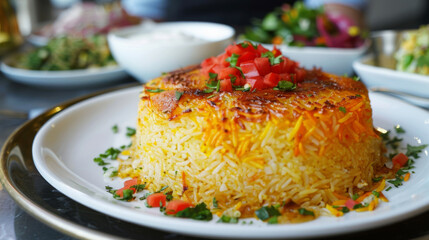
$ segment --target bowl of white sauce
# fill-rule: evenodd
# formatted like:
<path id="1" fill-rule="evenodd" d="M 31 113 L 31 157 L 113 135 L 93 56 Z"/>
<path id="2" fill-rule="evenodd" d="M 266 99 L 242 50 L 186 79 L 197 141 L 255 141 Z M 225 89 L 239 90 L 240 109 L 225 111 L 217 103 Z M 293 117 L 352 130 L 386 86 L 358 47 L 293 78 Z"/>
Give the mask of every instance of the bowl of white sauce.
<path id="1" fill-rule="evenodd" d="M 131 75 L 141 82 L 146 82 L 162 75 L 162 73 L 171 71 L 191 65 L 198 64 L 206 58 L 220 54 L 233 41 L 235 32 L 233 28 L 229 26 L 221 24 L 204 22 L 168 22 L 164 23 L 152 23 L 119 29 L 108 34 L 108 40 L 111 51 L 118 64 L 126 70 Z"/>

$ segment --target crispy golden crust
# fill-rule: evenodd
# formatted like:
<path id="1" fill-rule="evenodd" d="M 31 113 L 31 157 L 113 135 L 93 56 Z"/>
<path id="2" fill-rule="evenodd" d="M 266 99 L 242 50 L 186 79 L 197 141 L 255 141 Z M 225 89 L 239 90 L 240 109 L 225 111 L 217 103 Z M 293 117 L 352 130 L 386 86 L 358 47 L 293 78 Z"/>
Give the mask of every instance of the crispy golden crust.
<path id="1" fill-rule="evenodd" d="M 200 66 L 191 66 L 186 68 L 175 71 L 153 80 L 146 85 L 144 89 L 161 89 L 166 91 L 159 93 L 154 93 L 146 92 L 142 99 L 150 101 L 152 106 L 160 113 L 166 114 L 167 118 L 174 119 L 184 111 L 189 111 L 187 107 L 189 102 L 194 106 L 198 105 L 197 102 L 205 102 L 214 108 L 220 109 L 219 104 L 227 94 L 233 106 L 228 110 L 241 112 L 252 115 L 256 114 L 261 115 L 274 115 L 279 116 L 283 114 L 290 114 L 297 108 L 301 108 L 308 111 L 315 110 L 333 109 L 344 106 L 344 102 L 362 97 L 367 95 L 367 90 L 362 82 L 346 77 L 342 77 L 333 75 L 316 70 L 307 71 L 306 78 L 294 91 L 282 91 L 270 89 L 259 90 L 254 92 L 246 92 L 240 91 L 204 93 L 208 79 L 200 73 Z M 184 93 L 178 101 L 176 96 L 176 91 Z M 330 98 L 333 94 L 342 97 Z"/>

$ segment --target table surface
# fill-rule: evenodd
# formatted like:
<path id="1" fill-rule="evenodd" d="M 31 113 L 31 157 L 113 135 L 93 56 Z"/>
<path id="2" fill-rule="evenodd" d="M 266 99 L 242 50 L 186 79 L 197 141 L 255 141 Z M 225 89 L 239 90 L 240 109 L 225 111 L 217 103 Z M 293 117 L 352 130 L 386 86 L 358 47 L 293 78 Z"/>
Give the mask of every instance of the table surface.
<path id="1" fill-rule="evenodd" d="M 19 84 L 7 79 L 4 75 L 0 74 L 0 110 L 8 110 L 25 113 L 36 114 L 41 110 L 49 108 L 68 100 L 104 89 L 110 88 L 114 86 L 136 82 L 133 78 L 129 78 L 119 83 L 82 89 L 51 89 L 41 88 Z M 6 191 L 0 186 L 0 239 L 12 240 L 15 239 L 62 239 L 66 240 L 74 238 L 65 235 L 40 222 L 28 214 L 18 206 L 14 202 Z M 384 238 L 395 239 L 429 239 L 429 211 L 412 218 L 386 227 L 355 234 L 347 238 L 356 239 Z M 7 117 L 0 114 L 0 146 L 3 146 L 8 136 L 18 127 L 28 120 L 24 117 Z M 162 237 L 165 239 L 187 239 L 187 237 L 174 234 L 165 233 Z M 334 238 L 341 239 L 346 236 L 339 236 Z"/>

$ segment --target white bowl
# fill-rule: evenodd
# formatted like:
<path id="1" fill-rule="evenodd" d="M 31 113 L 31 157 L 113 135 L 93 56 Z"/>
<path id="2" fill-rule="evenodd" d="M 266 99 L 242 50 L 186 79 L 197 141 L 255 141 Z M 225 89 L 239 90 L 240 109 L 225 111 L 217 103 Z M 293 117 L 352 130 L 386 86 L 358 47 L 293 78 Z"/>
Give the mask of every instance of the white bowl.
<path id="1" fill-rule="evenodd" d="M 339 75 L 343 75 L 346 74 L 351 75 L 353 72 L 352 63 L 366 52 L 371 42 L 367 41 L 366 40 L 365 44 L 358 48 L 335 48 L 313 47 L 296 47 L 284 45 L 276 45 L 282 51 L 283 55 L 291 59 L 300 63 L 300 66 L 310 69 L 314 67 L 322 68 L 323 71 Z M 267 48 L 271 49 L 275 46 L 272 44 L 262 44 Z"/>
<path id="2" fill-rule="evenodd" d="M 146 82 L 156 77 L 160 76 L 163 72 L 167 72 L 194 64 L 198 64 L 206 58 L 220 54 L 233 40 L 235 32 L 233 28 L 229 26 L 215 23 L 197 22 L 166 22 L 168 23 L 148 24 L 124 28 L 108 33 L 108 40 L 111 51 L 116 61 L 130 74 L 141 82 Z M 163 34 L 166 38 L 174 35 L 173 33 L 192 38 L 184 41 L 168 40 L 159 36 L 155 39 L 148 39 L 149 35 L 157 32 Z M 148 38 L 142 39 L 145 34 Z"/>
<path id="3" fill-rule="evenodd" d="M 398 71 L 389 68 L 376 66 L 374 63 L 374 59 L 373 55 L 368 55 L 364 57 L 355 61 L 353 65 L 354 69 L 359 76 L 365 84 L 369 89 L 374 88 L 384 88 L 392 90 L 406 93 L 418 96 L 423 97 L 429 98 L 429 76 L 412 73 Z"/>

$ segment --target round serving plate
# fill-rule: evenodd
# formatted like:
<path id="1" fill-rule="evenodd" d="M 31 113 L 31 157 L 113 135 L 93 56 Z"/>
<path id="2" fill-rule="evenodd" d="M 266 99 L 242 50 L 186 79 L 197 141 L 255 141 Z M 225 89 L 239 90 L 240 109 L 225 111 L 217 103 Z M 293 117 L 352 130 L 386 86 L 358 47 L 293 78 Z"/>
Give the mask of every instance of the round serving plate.
<path id="1" fill-rule="evenodd" d="M 110 239 L 114 238 L 137 239 L 187 239 L 192 237 L 180 235 L 145 227 L 115 218 L 91 209 L 69 198 L 51 186 L 40 174 L 35 167 L 32 155 L 32 146 L 35 135 L 45 123 L 59 113 L 85 100 L 107 92 L 103 91 L 99 93 L 73 100 L 57 106 L 47 111 L 36 118 L 27 122 L 13 133 L 6 142 L 1 152 L 0 159 L 0 180 L 13 199 L 26 211 L 39 220 L 67 235 L 81 239 Z M 429 217 L 429 211 L 421 211 L 418 216 L 379 228 L 340 235 L 329 239 L 366 239 L 370 238 L 409 239 L 429 234 L 429 228 L 427 224 Z M 412 212 L 409 216 L 418 214 L 418 212 Z M 119 90 L 116 88 L 108 91 Z M 395 102 L 399 100 L 391 99 Z M 220 230 L 222 225 L 218 225 Z"/>

